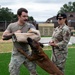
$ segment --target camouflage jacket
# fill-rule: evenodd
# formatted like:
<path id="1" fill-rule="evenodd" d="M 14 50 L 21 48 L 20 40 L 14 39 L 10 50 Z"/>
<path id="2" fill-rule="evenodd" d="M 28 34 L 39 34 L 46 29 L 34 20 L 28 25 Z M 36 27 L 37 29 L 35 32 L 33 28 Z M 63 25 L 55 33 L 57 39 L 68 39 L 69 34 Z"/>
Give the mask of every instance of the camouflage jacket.
<path id="1" fill-rule="evenodd" d="M 69 42 L 71 35 L 71 33 L 70 28 L 66 25 L 62 25 L 64 26 L 59 26 L 55 28 L 54 33 L 53 31 L 52 39 L 56 44 L 58 46 L 59 50 L 63 50 L 63 49 L 67 48 L 67 46 Z"/>

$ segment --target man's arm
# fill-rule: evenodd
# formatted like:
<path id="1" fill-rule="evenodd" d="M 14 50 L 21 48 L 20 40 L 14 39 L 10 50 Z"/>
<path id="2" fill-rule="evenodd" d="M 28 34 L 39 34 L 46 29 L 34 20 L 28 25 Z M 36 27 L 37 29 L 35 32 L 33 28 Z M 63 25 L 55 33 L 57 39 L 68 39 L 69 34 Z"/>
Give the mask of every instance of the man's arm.
<path id="1" fill-rule="evenodd" d="M 14 33 L 10 33 L 10 31 L 6 30 L 3 32 L 2 39 L 5 40 L 11 39 L 11 38 L 13 34 Z"/>
<path id="2" fill-rule="evenodd" d="M 2 36 L 3 41 L 4 40 L 7 40 L 11 39 L 13 34 L 16 33 L 21 33 L 21 30 L 17 30 L 16 32 L 12 32 L 12 34 L 9 30 L 5 30 Z"/>

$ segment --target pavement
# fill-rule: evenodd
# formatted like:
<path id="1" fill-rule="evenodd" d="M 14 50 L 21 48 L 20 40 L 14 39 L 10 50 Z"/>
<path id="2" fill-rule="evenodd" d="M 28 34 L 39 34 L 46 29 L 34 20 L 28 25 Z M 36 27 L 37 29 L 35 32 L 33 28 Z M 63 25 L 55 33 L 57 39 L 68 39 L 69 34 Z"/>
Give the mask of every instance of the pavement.
<path id="1" fill-rule="evenodd" d="M 50 40 L 51 42 L 51 37 L 46 37 L 48 38 L 44 37 L 40 39 L 42 40 L 38 41 L 42 43 L 46 46 L 47 46 L 49 42 Z M 68 44 L 69 45 L 75 44 L 75 36 L 71 36 L 70 40 Z"/>

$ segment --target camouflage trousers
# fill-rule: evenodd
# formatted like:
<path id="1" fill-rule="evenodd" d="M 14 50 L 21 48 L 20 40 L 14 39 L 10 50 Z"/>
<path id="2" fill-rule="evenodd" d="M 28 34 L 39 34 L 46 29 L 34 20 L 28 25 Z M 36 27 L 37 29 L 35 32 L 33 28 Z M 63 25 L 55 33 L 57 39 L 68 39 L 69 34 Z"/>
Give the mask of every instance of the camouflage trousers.
<path id="1" fill-rule="evenodd" d="M 9 69 L 10 75 L 19 75 L 20 69 L 20 67 L 23 63 L 24 65 L 28 70 L 30 74 L 31 75 L 38 75 L 36 71 L 36 66 L 35 62 L 31 62 L 24 56 L 20 54 L 18 55 L 13 54 L 11 58 L 11 60 L 9 64 Z"/>
<path id="2" fill-rule="evenodd" d="M 63 51 L 56 51 L 55 53 L 53 52 L 51 59 L 56 65 L 64 74 L 65 71 L 65 66 L 67 55 L 67 53 Z"/>

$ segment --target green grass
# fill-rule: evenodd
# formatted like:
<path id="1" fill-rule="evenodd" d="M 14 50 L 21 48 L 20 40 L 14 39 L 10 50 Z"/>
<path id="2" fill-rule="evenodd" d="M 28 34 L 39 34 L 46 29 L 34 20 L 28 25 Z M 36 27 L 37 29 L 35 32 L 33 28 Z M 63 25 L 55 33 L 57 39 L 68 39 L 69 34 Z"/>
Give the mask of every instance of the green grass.
<path id="1" fill-rule="evenodd" d="M 12 42 L 0 42 L 0 53 L 4 53 L 2 52 L 6 53 L 4 52 L 10 52 L 12 49 Z"/>
<path id="2" fill-rule="evenodd" d="M 2 37 L 3 32 L 0 32 L 0 40 Z"/>
<path id="3" fill-rule="evenodd" d="M 75 66 L 75 48 L 69 48 L 68 57 L 68 58 L 66 62 L 66 66 L 65 71 L 66 69 L 65 75 L 75 75 L 75 70 L 74 72 Z M 10 62 L 11 53 L 1 53 L 0 56 L 0 75 L 9 75 L 8 68 L 9 60 Z M 29 73 L 27 69 L 22 65 L 20 69 L 20 75 L 29 75 Z M 37 67 L 37 71 L 39 74 L 40 75 L 50 75 L 48 73 L 43 70 L 38 66 Z M 51 50 L 46 50 L 45 52 L 50 58 L 51 54 Z"/>
<path id="4" fill-rule="evenodd" d="M 0 42 L 0 53 L 1 53 L 5 52 L 3 53 L 7 52 L 6 53 L 11 51 L 12 49 L 12 42 Z M 43 50 L 50 50 L 51 48 L 51 46 L 44 46 Z M 75 47 L 75 44 L 71 45 L 68 46 L 70 47 Z"/>
<path id="5" fill-rule="evenodd" d="M 11 51 L 12 49 L 12 42 L 0 42 L 0 53 L 4 53 L 2 52 L 6 53 Z M 42 49 L 47 50 L 51 49 L 51 46 L 46 47 L 48 46 L 46 46 Z"/>
<path id="6" fill-rule="evenodd" d="M 68 58 L 66 64 L 66 74 L 64 75 L 75 75 L 75 70 L 74 72 L 75 66 L 75 48 L 70 48 L 68 54 Z"/>

